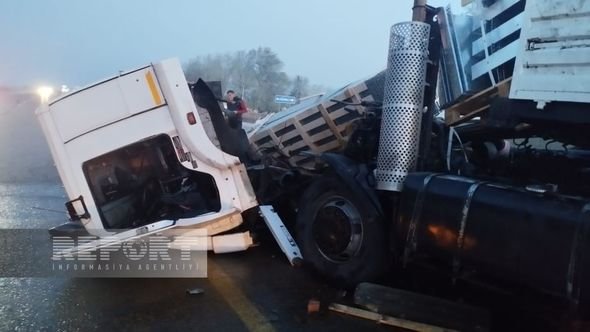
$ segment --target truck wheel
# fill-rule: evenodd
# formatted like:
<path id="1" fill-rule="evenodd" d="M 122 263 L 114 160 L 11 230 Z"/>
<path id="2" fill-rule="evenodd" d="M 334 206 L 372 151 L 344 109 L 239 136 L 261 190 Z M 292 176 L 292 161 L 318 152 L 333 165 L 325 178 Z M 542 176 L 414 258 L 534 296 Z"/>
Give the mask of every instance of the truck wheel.
<path id="1" fill-rule="evenodd" d="M 332 177 L 325 177 L 317 180 L 306 190 L 300 202 L 296 220 L 296 236 L 305 262 L 314 270 L 324 276 L 344 286 L 353 286 L 360 282 L 372 280 L 382 274 L 386 266 L 387 258 L 386 239 L 382 221 L 371 217 L 371 214 L 364 205 L 359 203 L 359 199 L 340 181 Z"/>

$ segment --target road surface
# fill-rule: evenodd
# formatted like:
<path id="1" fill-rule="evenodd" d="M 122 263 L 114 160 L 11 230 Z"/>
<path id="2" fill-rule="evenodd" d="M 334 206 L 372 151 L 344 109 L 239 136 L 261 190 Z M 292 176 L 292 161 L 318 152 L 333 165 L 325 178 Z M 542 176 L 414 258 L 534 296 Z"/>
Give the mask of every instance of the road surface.
<path id="1" fill-rule="evenodd" d="M 340 291 L 316 280 L 305 270 L 292 268 L 276 246 L 267 238 L 261 245 L 245 252 L 219 255 L 208 255 L 208 279 L 107 279 L 15 277 L 0 278 L 0 331 L 87 331 L 100 330 L 181 331 L 185 330 L 264 331 L 294 331 L 304 329 L 312 331 L 375 330 L 392 330 L 372 322 L 327 312 L 309 316 L 306 311 L 308 299 L 315 298 L 327 301 L 338 298 Z M 0 228 L 48 229 L 65 221 L 65 213 L 59 213 L 66 199 L 60 185 L 52 183 L 31 184 L 0 184 Z M 26 250 L 30 243 L 17 244 L 8 252 L 3 252 L 1 262 L 9 262 L 10 255 L 17 255 L 19 250 Z M 186 295 L 186 289 L 201 288 L 205 293 L 198 295 Z M 10 267 L 3 266 L 5 276 Z M 36 264 L 32 261 L 25 264 Z"/>

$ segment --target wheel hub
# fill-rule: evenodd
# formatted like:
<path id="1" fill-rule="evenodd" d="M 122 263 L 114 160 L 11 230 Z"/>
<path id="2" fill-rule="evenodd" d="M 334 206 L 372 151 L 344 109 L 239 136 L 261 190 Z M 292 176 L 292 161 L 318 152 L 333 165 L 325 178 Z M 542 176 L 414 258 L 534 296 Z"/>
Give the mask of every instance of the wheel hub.
<path id="1" fill-rule="evenodd" d="M 313 225 L 314 240 L 321 254 L 327 259 L 334 262 L 345 262 L 349 260 L 357 253 L 361 246 L 362 242 L 362 228 L 361 217 L 357 209 L 347 200 L 341 197 L 332 197 L 320 208 L 316 214 Z"/>

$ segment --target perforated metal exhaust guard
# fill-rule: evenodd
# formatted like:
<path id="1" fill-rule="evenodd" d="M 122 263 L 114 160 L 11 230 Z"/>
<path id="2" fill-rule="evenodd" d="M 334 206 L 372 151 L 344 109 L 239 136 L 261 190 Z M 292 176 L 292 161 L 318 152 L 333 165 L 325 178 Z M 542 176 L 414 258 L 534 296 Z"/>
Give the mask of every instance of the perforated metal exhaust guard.
<path id="1" fill-rule="evenodd" d="M 405 22 L 393 25 L 391 29 L 389 52 L 385 83 L 383 110 L 377 168 L 376 172 L 377 188 L 381 190 L 400 191 L 404 180 L 408 173 L 414 169 L 417 161 L 423 106 L 426 70 L 428 55 L 428 43 L 430 28 L 428 24 L 420 22 Z"/>

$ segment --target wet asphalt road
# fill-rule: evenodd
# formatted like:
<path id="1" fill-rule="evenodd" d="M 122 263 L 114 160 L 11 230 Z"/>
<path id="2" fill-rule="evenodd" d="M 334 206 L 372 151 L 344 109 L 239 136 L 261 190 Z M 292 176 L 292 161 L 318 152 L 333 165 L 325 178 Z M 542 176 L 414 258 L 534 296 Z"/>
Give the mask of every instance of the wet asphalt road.
<path id="1" fill-rule="evenodd" d="M 287 331 L 303 329 L 317 331 L 366 330 L 379 330 L 380 327 L 371 322 L 338 315 L 333 313 L 324 313 L 310 317 L 306 312 L 307 300 L 312 297 L 333 298 L 334 290 L 313 281 L 302 271 L 294 270 L 278 257 L 274 257 L 263 248 L 256 248 L 247 253 L 228 255 L 210 258 L 209 279 L 93 279 L 37 278 L 0 278 L 0 331 L 35 331 L 42 330 L 57 331 L 128 330 L 154 331 L 171 330 L 222 330 L 237 331 L 246 330 Z M 186 289 L 202 288 L 205 293 L 198 295 L 186 295 Z"/>
<path id="2" fill-rule="evenodd" d="M 325 307 L 331 302 L 350 303 L 350 294 L 343 299 L 344 292 L 314 277 L 308 271 L 291 267 L 270 236 L 262 232 L 260 245 L 244 252 L 218 255 L 208 254 L 208 278 L 146 279 L 131 279 L 40 277 L 33 267 L 49 258 L 31 253 L 51 244 L 46 229 L 64 222 L 63 204 L 66 198 L 62 188 L 57 183 L 17 184 L 0 184 L 0 301 L 0 331 L 83 331 L 106 330 L 147 331 L 186 330 L 259 331 L 373 331 L 393 331 L 391 327 L 378 325 L 374 322 L 327 311 Z M 492 315 L 492 331 L 590 331 L 590 315 L 572 320 L 564 313 L 563 306 L 556 308 L 554 303 L 536 295 L 527 299 L 521 294 L 512 295 L 444 281 L 432 273 L 419 270 L 414 273 L 410 271 L 391 279 L 396 281 L 392 286 L 465 302 L 489 309 Z M 307 303 L 312 297 L 322 301 L 322 309 L 319 314 L 307 315 Z M 33 234 L 28 238 L 13 237 L 5 229 L 19 229 L 20 233 Z M 204 294 L 186 295 L 186 289 L 203 288 Z M 577 324 L 582 328 L 572 329 Z"/>
<path id="3" fill-rule="evenodd" d="M 245 252 L 220 255 L 209 254 L 207 279 L 101 279 L 48 277 L 18 277 L 0 277 L 0 331 L 40 331 L 140 330 L 145 331 L 180 330 L 211 330 L 240 331 L 244 330 L 279 331 L 309 330 L 315 331 L 370 330 L 392 330 L 372 322 L 325 311 L 312 315 L 306 314 L 307 303 L 310 298 L 317 298 L 327 303 L 342 296 L 341 292 L 315 279 L 305 270 L 292 268 L 273 242 L 264 237 L 261 245 Z M 20 228 L 45 230 L 64 221 L 65 215 L 61 212 L 66 195 L 58 184 L 0 184 L 0 228 Z M 14 243 L 9 246 L 15 250 L 2 253 L 4 263 L 10 262 L 17 251 L 46 244 L 50 237 L 38 237 L 32 243 Z M 201 288 L 205 293 L 198 295 L 186 295 L 186 289 Z M 3 270 L 3 276 L 14 275 L 14 271 Z M 36 264 L 25 260 L 22 265 Z"/>

